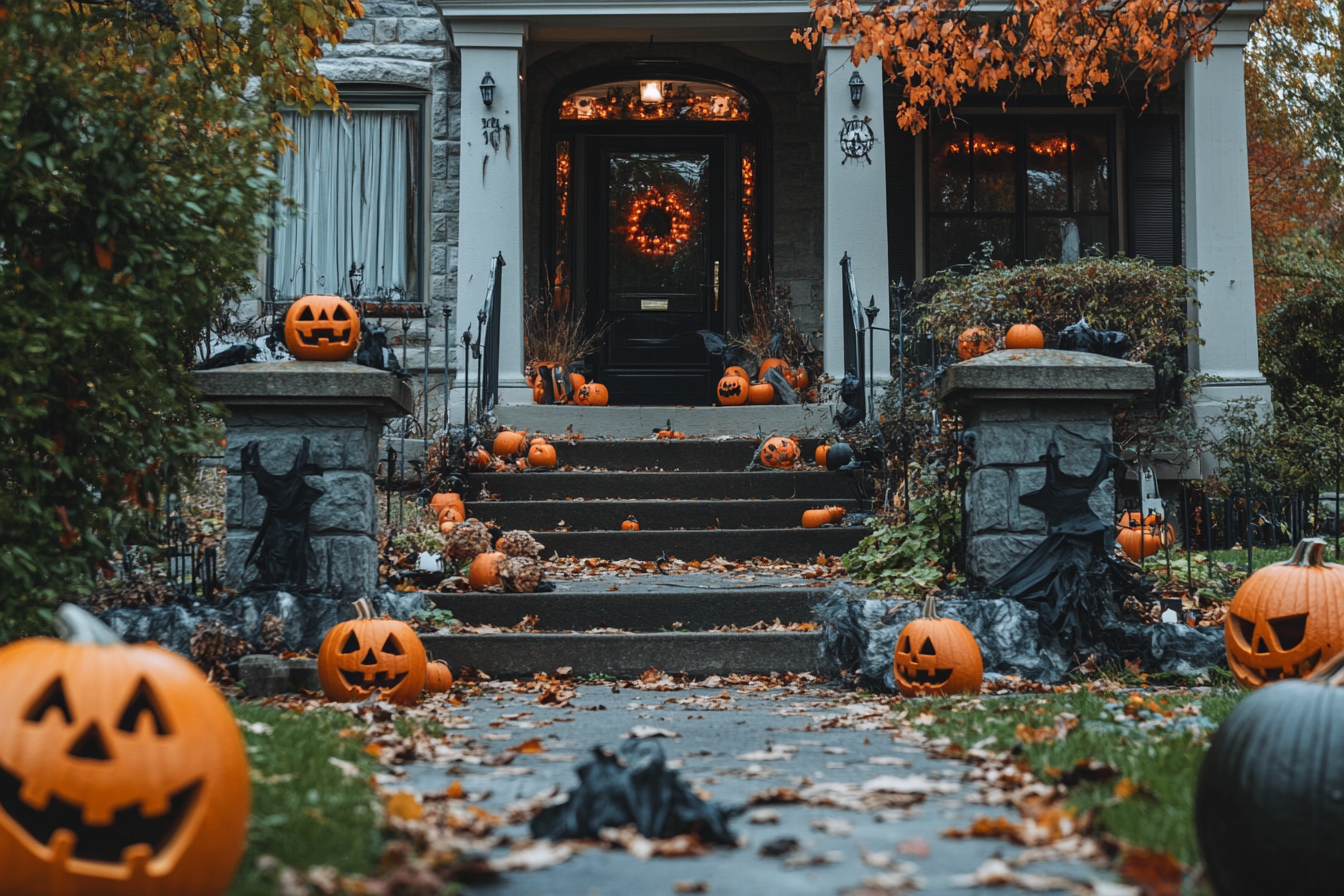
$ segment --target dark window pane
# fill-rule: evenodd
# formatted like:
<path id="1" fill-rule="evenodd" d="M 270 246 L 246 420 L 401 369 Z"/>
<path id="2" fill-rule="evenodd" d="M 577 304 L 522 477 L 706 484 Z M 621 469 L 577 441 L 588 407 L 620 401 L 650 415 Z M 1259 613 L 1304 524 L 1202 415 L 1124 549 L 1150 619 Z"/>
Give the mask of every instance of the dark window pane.
<path id="1" fill-rule="evenodd" d="M 1075 125 L 1073 129 L 1073 207 L 1075 211 L 1108 211 L 1110 194 L 1109 125 L 1100 123 L 1083 125 Z"/>
<path id="2" fill-rule="evenodd" d="M 988 242 L 992 244 L 992 258 L 1011 264 L 1017 260 L 1018 253 L 1013 234 L 1014 228 L 1013 221 L 1007 218 L 992 219 L 955 217 L 930 219 L 929 236 L 930 273 L 967 263 L 972 255 L 980 256 L 982 243 Z"/>
<path id="3" fill-rule="evenodd" d="M 1057 129 L 1029 131 L 1027 135 L 1027 208 L 1032 211 L 1068 211 L 1068 177 L 1069 141 L 1066 131 L 1062 127 Z"/>
<path id="4" fill-rule="evenodd" d="M 1104 216 L 1088 216 L 1084 217 L 1030 217 L 1027 223 L 1027 258 L 1034 260 L 1038 259 L 1072 261 L 1086 254 L 1096 245 L 1100 245 L 1104 254 L 1110 255 L 1109 220 Z"/>
<path id="5" fill-rule="evenodd" d="M 1017 209 L 1016 140 L 1013 127 L 1007 126 L 993 126 L 975 129 L 973 145 L 974 208 L 976 212 L 1013 212 Z"/>
<path id="6" fill-rule="evenodd" d="M 957 132 L 947 128 L 936 128 L 930 135 L 930 210 L 936 212 L 970 211 L 970 189 L 971 137 L 969 129 Z"/>
<path id="7" fill-rule="evenodd" d="M 609 153 L 608 158 L 609 310 L 639 310 L 644 297 L 667 297 L 671 311 L 698 310 L 702 302 L 701 287 L 704 277 L 705 237 L 705 209 L 708 198 L 708 155 L 694 152 Z"/>

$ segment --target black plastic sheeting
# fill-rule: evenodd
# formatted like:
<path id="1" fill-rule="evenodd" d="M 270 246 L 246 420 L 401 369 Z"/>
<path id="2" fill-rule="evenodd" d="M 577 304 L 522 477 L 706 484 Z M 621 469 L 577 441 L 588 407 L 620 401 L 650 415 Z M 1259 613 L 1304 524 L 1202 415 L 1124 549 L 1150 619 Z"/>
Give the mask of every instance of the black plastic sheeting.
<path id="1" fill-rule="evenodd" d="M 1048 684 L 1063 683 L 1072 669 L 1092 655 L 1100 662 L 1138 661 L 1143 672 L 1196 676 L 1211 666 L 1226 667 L 1225 647 L 1221 627 L 1194 628 L 1183 624 L 1145 625 L 1111 613 L 1095 621 L 1096 642 L 1078 647 L 1076 653 L 1066 652 L 1057 639 L 1042 635 L 1037 612 L 1015 600 L 990 596 L 982 592 L 980 596 L 952 597 L 938 602 L 938 615 L 962 621 L 977 638 L 987 675 L 1014 675 Z M 875 691 L 895 692 L 893 665 L 896 638 L 905 624 L 920 615 L 922 605 L 917 601 L 866 598 L 867 590 L 841 584 L 812 609 L 820 626 L 823 667 L 838 668 L 845 683 Z"/>
<path id="2" fill-rule="evenodd" d="M 231 597 L 215 605 L 170 604 L 154 607 L 113 609 L 99 614 L 99 618 L 127 642 L 153 641 L 187 658 L 191 658 L 190 638 L 202 623 L 213 620 L 220 622 L 234 635 L 254 645 L 260 651 L 260 633 L 265 615 L 277 616 L 283 621 L 279 649 L 292 651 L 317 650 L 326 631 L 338 623 L 355 617 L 351 601 L 329 597 L 293 594 L 283 591 L 254 591 Z M 425 598 L 420 593 L 383 591 L 370 598 L 375 615 L 386 615 L 405 620 L 424 607 Z"/>
<path id="3" fill-rule="evenodd" d="M 736 842 L 727 824 L 731 811 L 699 798 L 676 772 L 666 767 L 664 750 L 656 739 L 634 739 L 623 742 L 614 754 L 595 746 L 592 759 L 577 768 L 580 785 L 568 794 L 567 801 L 547 807 L 531 820 L 532 836 L 552 840 L 597 838 L 601 830 L 634 824 L 641 835 L 657 840 L 684 834 L 697 834 L 702 842 L 733 846 Z"/>

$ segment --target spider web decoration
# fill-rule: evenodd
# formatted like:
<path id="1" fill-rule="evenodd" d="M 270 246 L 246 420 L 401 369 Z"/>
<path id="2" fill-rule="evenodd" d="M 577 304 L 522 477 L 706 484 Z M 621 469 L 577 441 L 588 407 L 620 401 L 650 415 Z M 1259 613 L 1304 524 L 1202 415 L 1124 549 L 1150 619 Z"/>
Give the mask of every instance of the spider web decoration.
<path id="1" fill-rule="evenodd" d="M 651 187 L 632 200 L 626 214 L 626 222 L 623 228 L 628 243 L 632 243 L 636 250 L 646 255 L 669 256 L 676 254 L 690 238 L 694 220 L 694 212 L 688 208 L 677 191 L 671 190 L 665 194 L 656 187 Z"/>

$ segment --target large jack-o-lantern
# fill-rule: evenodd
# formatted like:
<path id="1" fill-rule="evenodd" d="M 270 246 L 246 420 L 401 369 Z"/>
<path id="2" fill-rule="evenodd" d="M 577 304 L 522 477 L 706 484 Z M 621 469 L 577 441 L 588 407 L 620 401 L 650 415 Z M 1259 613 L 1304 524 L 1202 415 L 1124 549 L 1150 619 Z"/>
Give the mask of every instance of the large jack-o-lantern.
<path id="1" fill-rule="evenodd" d="M 1225 624 L 1225 638 L 1229 667 L 1237 681 L 1251 689 L 1274 680 L 1305 677 L 1324 660 L 1344 649 L 1344 567 L 1323 562 L 1326 541 L 1307 538 L 1299 543 L 1291 560 L 1261 568 L 1243 583 L 1231 603 Z"/>
<path id="2" fill-rule="evenodd" d="M 325 696 L 335 702 L 354 702 L 367 699 L 375 689 L 381 690 L 381 700 L 410 706 L 416 702 L 425 684 L 427 656 L 424 646 L 410 626 L 398 620 L 373 617 L 369 601 L 362 599 L 354 603 L 356 618 L 333 626 L 325 635 L 318 654 L 319 681 Z"/>
<path id="3" fill-rule="evenodd" d="M 343 361 L 355 354 L 360 338 L 360 322 L 355 308 L 341 297 L 333 295 L 309 295 L 298 298 L 291 306 L 285 318 L 285 345 L 298 360 L 319 361 Z"/>
<path id="4" fill-rule="evenodd" d="M 0 871 L 0 893 L 77 896 L 216 896 L 227 889 L 245 848 L 250 789 L 244 743 L 226 702 L 191 662 L 154 645 L 124 645 L 111 630 L 85 611 L 66 604 L 58 610 L 56 625 L 64 640 L 34 637 L 0 648 Z"/>
<path id="5" fill-rule="evenodd" d="M 953 694 L 979 694 L 983 677 L 983 659 L 973 634 L 960 621 L 938 617 L 936 610 L 936 599 L 930 595 L 925 601 L 922 616 L 909 622 L 898 635 L 894 658 L 894 676 L 900 693 L 905 696 L 943 696 Z"/>

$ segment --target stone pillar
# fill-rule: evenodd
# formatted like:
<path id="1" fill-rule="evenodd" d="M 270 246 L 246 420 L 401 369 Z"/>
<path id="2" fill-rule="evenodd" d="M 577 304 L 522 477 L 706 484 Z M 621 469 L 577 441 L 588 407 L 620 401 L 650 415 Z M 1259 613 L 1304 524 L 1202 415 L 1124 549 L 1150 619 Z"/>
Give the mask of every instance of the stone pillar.
<path id="1" fill-rule="evenodd" d="M 533 393 L 523 378 L 524 347 L 523 167 L 527 158 L 523 139 L 524 105 L 522 74 L 527 26 L 523 22 L 452 19 L 450 23 L 453 42 L 460 54 L 462 119 L 459 178 L 460 199 L 458 220 L 457 337 L 468 322 L 475 327 L 475 316 L 486 300 L 489 275 L 496 255 L 502 253 L 506 264 L 503 270 L 499 373 L 500 404 L 531 403 Z M 493 103 L 486 108 L 479 86 L 488 72 L 495 84 Z M 471 363 L 460 351 L 458 363 Z M 497 118 L 499 131 L 493 129 Z"/>
<path id="2" fill-rule="evenodd" d="M 1062 451 L 1061 472 L 1082 476 L 1093 472 L 1100 455 L 1100 444 L 1112 444 L 1112 408 L 1154 388 L 1154 371 L 1150 365 L 1107 358 L 1099 355 L 1045 350 L 997 351 L 950 367 L 939 378 L 939 395 L 945 405 L 963 415 L 965 445 L 971 462 L 964 503 L 967 537 L 967 572 L 990 583 L 999 578 L 1037 546 L 1047 533 L 1044 514 L 1019 503 L 1019 496 L 1043 487 L 1045 474 L 1042 458 L 1052 439 Z M 1090 501 L 1093 512 L 1105 522 L 1115 518 L 1114 482 L 1108 478 L 1095 489 Z"/>
<path id="3" fill-rule="evenodd" d="M 277 475 L 290 470 L 306 436 L 310 441 L 312 461 L 322 468 L 325 475 L 310 477 L 309 482 L 325 491 L 310 512 L 310 535 L 318 566 L 310 572 L 310 584 L 327 594 L 350 601 L 372 595 L 378 586 L 377 534 L 379 526 L 374 484 L 378 463 L 378 444 L 384 418 L 410 414 L 413 404 L 412 388 L 390 374 L 349 363 L 291 362 L 242 365 L 196 373 L 203 399 L 223 403 L 229 412 L 225 458 L 227 480 L 224 585 L 239 590 L 257 581 L 256 568 L 243 566 L 267 509 L 252 476 L 242 474 L 241 451 L 248 443 L 258 442 L 262 467 Z"/>
<path id="4" fill-rule="evenodd" d="M 827 46 L 822 52 L 826 77 L 824 89 L 824 336 L 825 370 L 838 380 L 844 375 L 843 310 L 843 288 L 840 261 L 847 252 L 852 260 L 859 300 L 866 307 L 871 295 L 882 310 L 876 319 L 877 327 L 889 326 L 889 285 L 883 95 L 883 76 L 880 61 L 872 58 L 856 69 L 864 82 L 863 98 L 857 108 L 851 101 L 849 80 L 856 70 L 849 60 L 849 46 Z M 848 158 L 842 149 L 841 134 L 846 122 L 865 118 L 875 140 L 867 158 Z M 890 334 L 878 333 L 874 345 L 873 371 L 878 383 L 890 379 Z"/>
<path id="5" fill-rule="evenodd" d="M 1264 10 L 1258 2 L 1245 10 L 1229 10 L 1219 27 L 1212 56 L 1202 62 L 1191 60 L 1185 64 L 1185 253 L 1187 266 L 1209 272 L 1209 280 L 1196 286 L 1200 307 L 1191 313 L 1206 344 L 1189 346 L 1193 371 L 1219 377 L 1219 381 L 1205 385 L 1195 407 L 1198 423 L 1221 413 L 1223 402 L 1245 397 L 1269 399 L 1269 389 L 1259 369 L 1247 149 L 1243 49 L 1252 23 Z"/>

